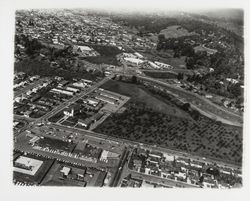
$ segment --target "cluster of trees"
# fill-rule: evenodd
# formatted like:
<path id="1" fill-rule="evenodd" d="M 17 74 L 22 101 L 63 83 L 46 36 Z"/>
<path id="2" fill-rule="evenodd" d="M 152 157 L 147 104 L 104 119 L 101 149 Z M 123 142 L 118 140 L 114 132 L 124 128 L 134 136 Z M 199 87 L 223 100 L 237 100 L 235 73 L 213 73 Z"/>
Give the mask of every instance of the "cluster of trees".
<path id="1" fill-rule="evenodd" d="M 15 43 L 23 45 L 25 49 L 24 50 L 26 54 L 30 57 L 24 61 L 21 61 L 16 64 L 15 67 L 18 70 L 22 69 L 22 71 L 32 75 L 36 74 L 44 76 L 49 76 L 56 75 L 64 77 L 70 79 L 75 76 L 76 77 L 82 76 L 86 77 L 90 77 L 103 76 L 101 72 L 99 71 L 88 73 L 84 64 L 79 62 L 72 50 L 73 50 L 72 46 L 66 46 L 63 48 L 57 48 L 48 44 L 43 43 L 36 39 L 32 39 L 23 34 L 19 36 L 15 35 Z M 49 66 L 49 62 L 56 62 L 59 68 L 56 69 Z M 36 59 L 39 54 L 43 54 L 46 58 L 41 61 Z M 20 53 L 19 49 L 16 45 L 16 53 Z M 93 76 L 89 75 L 93 73 Z M 107 51 L 107 49 L 104 50 Z"/>
<path id="2" fill-rule="evenodd" d="M 185 119 L 175 117 L 165 114 L 157 112 L 141 103 L 135 102 L 129 102 L 126 106 L 126 110 L 121 114 L 113 114 L 105 120 L 105 122 L 98 126 L 95 131 L 118 137 L 125 138 L 151 144 L 156 144 L 165 147 L 169 147 L 180 150 L 208 156 L 219 159 L 229 160 L 232 162 L 238 162 L 242 159 L 240 155 L 242 150 L 238 148 L 241 147 L 241 141 L 238 133 L 234 128 L 223 125 L 202 116 L 197 122 L 195 122 Z M 218 144 L 219 139 L 228 142 L 225 144 Z M 188 110 L 190 105 L 186 104 L 184 107 Z"/>
<path id="3" fill-rule="evenodd" d="M 74 78 L 83 78 L 92 80 L 99 76 L 101 76 L 103 75 L 99 72 L 90 73 L 85 70 L 79 71 L 81 72 L 76 72 L 69 69 L 57 68 L 52 68 L 48 62 L 44 61 L 40 61 L 36 59 L 28 59 L 15 63 L 14 67 L 15 71 L 20 72 L 24 72 L 28 74 L 29 75 L 37 75 L 53 77 L 54 76 L 58 76 L 63 77 L 68 80 L 72 80 Z"/>
<path id="4" fill-rule="evenodd" d="M 189 82 L 191 82 L 195 84 L 201 84 L 203 87 L 200 89 L 203 90 L 213 93 L 229 98 L 234 98 L 239 99 L 239 103 L 241 99 L 242 101 L 243 94 L 243 90 L 241 87 L 242 84 L 240 82 L 236 83 L 227 83 L 225 82 L 226 74 L 225 77 L 222 76 L 217 79 L 216 76 L 218 75 L 214 72 L 211 72 L 204 75 L 188 75 L 186 79 Z M 222 80 L 226 83 L 222 84 L 220 83 L 220 80 Z"/>
<path id="5" fill-rule="evenodd" d="M 18 44 L 18 43 L 22 44 L 25 48 L 25 53 L 29 56 L 33 57 L 35 54 L 39 53 L 39 52 L 44 46 L 40 43 L 38 39 L 32 38 L 32 39 L 27 36 L 23 34 L 20 36 L 15 35 L 15 43 Z M 19 49 L 17 47 L 16 49 L 16 53 L 20 53 Z"/>
<path id="6" fill-rule="evenodd" d="M 158 37 L 158 41 L 156 49 L 159 51 L 162 50 L 167 51 L 165 50 L 169 49 L 174 51 L 174 57 L 186 56 L 190 57 L 194 56 L 195 52 L 192 46 L 185 41 L 188 38 L 197 37 L 195 36 L 185 36 L 177 38 L 168 38 L 166 39 L 164 34 L 159 34 Z"/>

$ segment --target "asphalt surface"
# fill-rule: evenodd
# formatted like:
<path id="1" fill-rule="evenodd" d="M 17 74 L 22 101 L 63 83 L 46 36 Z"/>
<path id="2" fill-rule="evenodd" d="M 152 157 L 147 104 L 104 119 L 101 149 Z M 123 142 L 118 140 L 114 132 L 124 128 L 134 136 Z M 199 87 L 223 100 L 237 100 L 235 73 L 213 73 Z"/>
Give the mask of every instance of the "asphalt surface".
<path id="1" fill-rule="evenodd" d="M 83 91 L 79 94 L 72 97 L 72 98 L 65 102 L 54 108 L 49 112 L 43 116 L 36 120 L 39 121 L 40 121 L 44 119 L 47 119 L 55 114 L 64 108 L 67 107 L 82 97 L 92 92 L 102 85 L 107 81 L 109 80 L 109 77 L 105 77 L 104 79 L 87 89 L 88 90 Z"/>
<path id="2" fill-rule="evenodd" d="M 115 174 L 113 180 L 110 185 L 111 187 L 115 187 L 117 186 L 121 176 L 123 169 L 129 154 L 129 152 L 126 147 L 123 153 L 118 166 Z"/>
<path id="3" fill-rule="evenodd" d="M 200 161 L 201 162 L 212 164 L 216 163 L 221 166 L 226 167 L 234 168 L 236 169 L 240 168 L 240 166 L 233 164 L 227 163 L 222 161 L 201 157 L 203 156 L 198 156 L 184 152 L 179 151 L 171 149 L 164 148 L 157 145 L 152 145 L 133 141 L 126 139 L 122 139 L 114 137 L 91 131 L 75 128 L 74 128 L 69 127 L 61 125 L 51 124 L 47 126 L 71 132 L 81 133 L 80 134 L 92 136 L 100 138 L 104 140 L 110 140 L 115 142 L 122 143 L 128 146 L 139 147 L 147 149 L 149 149 L 162 152 L 171 154 L 177 156 L 186 158 Z"/>
<path id="4" fill-rule="evenodd" d="M 40 118 L 36 119 L 21 117 L 17 115 L 14 115 L 14 118 L 20 119 L 24 119 L 30 121 L 29 125 L 24 128 L 29 129 L 37 126 L 35 123 L 44 122 L 48 128 L 52 128 L 59 129 L 71 132 L 75 132 L 80 134 L 83 136 L 89 136 L 98 138 L 106 141 L 107 140 L 122 144 L 129 148 L 130 147 L 140 147 L 146 149 L 158 151 L 171 154 L 172 155 L 191 159 L 210 164 L 214 164 L 216 162 L 218 166 L 227 167 L 238 169 L 240 166 L 202 157 L 201 156 L 197 156 L 183 152 L 152 145 L 132 141 L 125 139 L 120 139 L 91 131 L 50 123 L 48 123 L 47 119 L 64 108 L 68 106 L 79 99 L 83 96 L 93 91 L 109 80 L 110 77 L 107 77 L 88 89 L 73 97 L 67 101 L 61 104 L 53 109 L 45 115 Z M 105 164 L 95 163 L 90 162 L 86 161 L 76 158 L 62 155 L 46 151 L 33 149 L 31 146 L 27 146 L 19 144 L 15 142 L 15 149 L 30 153 L 41 155 L 46 157 L 55 158 L 62 161 L 88 166 L 105 168 Z M 114 177 L 110 186 L 117 186 L 123 172 L 129 169 L 125 166 L 129 153 L 129 149 L 125 149 L 125 150 L 120 160 L 116 171 Z M 147 180 L 153 179 L 163 183 L 165 182 L 169 185 L 174 186 L 179 182 L 175 181 L 169 179 L 161 178 L 151 175 L 147 175 L 133 171 L 133 175 L 134 174 Z M 189 188 L 191 186 L 182 182 L 178 184 Z M 145 79 L 151 81 L 150 77 Z M 154 79 L 153 82 L 157 82 Z M 160 83 L 164 85 L 166 83 Z M 192 184 L 191 187 L 195 187 Z"/>
<path id="5" fill-rule="evenodd" d="M 31 89 L 32 89 L 37 86 L 41 84 L 45 81 L 47 80 L 45 79 L 40 79 L 37 81 L 34 82 L 36 83 L 31 83 L 31 84 L 15 92 L 14 90 L 14 98 L 18 97 L 19 96 L 24 93 L 25 93 Z"/>
<path id="6" fill-rule="evenodd" d="M 210 110 L 211 111 L 204 110 L 204 106 L 202 109 L 200 106 L 193 103 L 191 103 L 189 104 L 199 109 L 200 112 L 202 112 L 202 114 L 207 116 L 207 117 L 211 118 L 211 116 L 221 121 L 222 123 L 229 124 L 240 127 L 242 127 L 242 124 L 238 122 L 242 122 L 242 118 L 241 116 L 226 110 L 223 108 L 213 103 L 205 98 L 193 93 L 186 91 L 182 89 L 166 83 L 155 79 L 144 76 L 139 76 L 137 77 L 143 80 L 153 82 L 163 86 L 167 88 L 170 88 L 182 92 L 180 93 L 185 93 L 190 96 L 190 95 L 194 97 L 194 101 L 196 99 L 200 101 L 205 105 L 208 105 L 218 111 L 221 111 L 226 114 L 236 119 L 237 119 L 237 123 L 235 120 L 225 119 L 226 118 L 222 115 L 218 116 L 220 115 L 216 114 Z"/>

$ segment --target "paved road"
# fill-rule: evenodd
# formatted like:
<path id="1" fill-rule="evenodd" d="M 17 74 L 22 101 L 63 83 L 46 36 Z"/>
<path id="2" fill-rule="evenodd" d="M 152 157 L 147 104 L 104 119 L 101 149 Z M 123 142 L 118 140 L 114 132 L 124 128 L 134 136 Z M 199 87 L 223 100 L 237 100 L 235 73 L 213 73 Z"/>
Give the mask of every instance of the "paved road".
<path id="1" fill-rule="evenodd" d="M 23 120 L 31 122 L 37 120 L 35 118 L 27 117 L 22 116 L 24 115 L 20 115 L 14 114 L 13 117 L 14 115 L 14 119 L 21 120 Z"/>
<path id="2" fill-rule="evenodd" d="M 113 180 L 110 185 L 111 187 L 115 187 L 117 186 L 121 176 L 123 169 L 129 154 L 129 152 L 126 147 L 123 153 L 118 166 L 114 176 Z"/>
<path id="3" fill-rule="evenodd" d="M 18 97 L 19 96 L 24 93 L 25 93 L 31 89 L 32 89 L 41 84 L 45 81 L 47 80 L 45 79 L 40 79 L 36 81 L 34 82 L 36 83 L 31 83 L 31 84 L 15 92 L 14 90 L 14 98 Z"/>
<path id="4" fill-rule="evenodd" d="M 204 157 L 191 154 L 184 152 L 179 151 L 177 150 L 169 149 L 162 147 L 154 145 L 147 144 L 129 140 L 127 139 L 120 139 L 110 136 L 95 132 L 77 128 L 73 128 L 61 125 L 52 124 L 48 125 L 50 127 L 67 131 L 72 132 L 80 133 L 80 134 L 92 136 L 102 138 L 100 139 L 113 141 L 116 143 L 122 143 L 128 146 L 141 147 L 147 149 L 149 149 L 162 152 L 171 154 L 173 155 L 191 159 L 200 161 L 201 162 L 207 163 L 211 164 L 216 163 L 219 165 L 224 167 L 228 167 L 236 169 L 240 168 L 240 166 L 213 159 L 205 158 Z"/>
<path id="5" fill-rule="evenodd" d="M 158 146 L 156 147 L 151 145 L 143 144 L 139 142 L 136 142 L 125 139 L 117 139 L 117 138 L 98 133 L 81 129 L 75 128 L 59 125 L 51 124 L 50 127 L 58 128 L 63 130 L 67 130 L 71 132 L 75 132 L 82 133 L 92 136 L 98 137 L 104 139 L 109 139 L 115 142 L 122 143 L 134 146 L 143 146 L 151 149 L 158 150 L 163 152 L 170 153 L 177 156 L 186 157 L 208 163 L 212 163 L 216 162 L 218 165 L 230 167 L 235 168 L 239 168 L 239 166 L 233 164 L 225 163 L 220 161 L 209 159 L 204 159 L 200 156 L 196 156 L 183 152 L 170 149 L 162 148 Z M 33 124 L 30 124 L 29 128 L 36 126 L 35 123 L 44 120 L 46 121 L 49 117 L 65 107 L 71 104 L 71 102 L 75 101 L 82 97 L 84 95 L 91 92 L 104 83 L 110 78 L 106 77 L 100 82 L 95 85 L 86 91 L 83 92 L 77 96 L 67 101 L 66 103 L 62 104 L 55 108 L 46 115 L 32 122 Z"/>
<path id="6" fill-rule="evenodd" d="M 110 167 L 109 164 L 97 162 L 97 163 L 85 160 L 82 160 L 82 159 L 69 156 L 62 155 L 60 154 L 54 153 L 47 151 L 35 149 L 30 146 L 18 144 L 19 143 L 15 143 L 15 150 L 24 151 L 22 152 L 30 153 L 43 156 L 43 157 L 47 157 L 59 160 L 64 162 L 68 162 L 72 164 L 76 164 L 84 166 L 95 167 L 99 167 L 103 168 Z"/>
<path id="7" fill-rule="evenodd" d="M 190 184 L 185 183 L 187 182 L 176 181 L 172 179 L 159 177 L 159 176 L 150 175 L 142 173 L 132 170 L 128 167 L 129 161 L 126 161 L 123 167 L 122 175 L 121 175 L 119 183 L 120 185 L 122 180 L 125 177 L 130 174 L 134 177 L 144 180 L 149 181 L 153 183 L 162 184 L 166 186 L 175 187 L 186 187 L 191 188 L 189 187 L 195 188 L 199 188 L 199 186 Z M 129 159 L 130 161 L 131 157 L 133 150 L 131 150 L 130 153 Z"/>
<path id="8" fill-rule="evenodd" d="M 159 70 L 149 69 L 139 69 L 143 72 L 154 72 L 158 73 L 162 72 L 163 73 L 167 72 L 172 73 L 177 75 L 178 73 L 182 73 L 192 75 L 195 73 L 191 70 L 185 69 L 172 68 L 174 69 Z"/>
<path id="9" fill-rule="evenodd" d="M 34 118 L 26 117 L 18 115 L 14 115 L 14 118 L 24 119 L 25 120 L 30 121 L 30 124 L 27 125 L 23 128 L 17 134 L 21 133 L 22 131 L 27 130 L 35 126 L 36 126 L 37 123 L 42 122 L 46 122 L 48 118 L 55 114 L 64 108 L 68 106 L 79 99 L 83 96 L 88 94 L 90 93 L 99 87 L 111 78 L 114 75 L 110 75 L 112 76 L 106 77 L 102 80 L 96 84 L 84 91 L 83 91 L 79 94 L 73 97 L 67 101 L 61 104 L 56 107 L 55 107 L 50 111 L 48 113 L 41 117 L 36 119 Z"/>
<path id="10" fill-rule="evenodd" d="M 41 117 L 36 119 L 30 118 L 28 119 L 33 120 L 34 120 L 33 124 L 35 124 L 39 122 L 47 121 L 48 117 L 49 118 L 64 108 L 69 106 L 70 105 L 74 102 L 83 97 L 83 96 L 88 94 L 92 92 L 102 85 L 112 77 L 113 76 L 108 76 L 110 77 L 105 77 L 104 79 L 87 89 L 83 91 L 79 94 L 74 96 L 70 99 L 63 103 L 55 107 L 50 111 Z"/>
<path id="11" fill-rule="evenodd" d="M 140 178 L 144 180 L 154 182 L 152 181 L 157 181 L 158 184 L 169 185 L 174 187 L 178 187 L 193 188 L 200 188 L 199 186 L 190 184 L 184 182 L 172 180 L 167 178 L 162 178 L 157 176 L 144 174 L 139 172 L 133 171 L 132 172 L 129 168 L 129 170 L 132 174 L 132 175 Z"/>
<path id="12" fill-rule="evenodd" d="M 241 116 L 229 111 L 228 111 L 221 107 L 213 103 L 205 98 L 191 92 L 185 91 L 184 89 L 180 88 L 174 86 L 158 80 L 144 76 L 138 76 L 140 79 L 158 84 L 165 87 L 170 90 L 174 93 L 173 90 L 186 94 L 188 97 L 188 99 L 192 99 L 195 101 L 199 101 L 199 102 L 202 106 L 199 105 L 189 101 L 192 106 L 199 109 L 199 111 L 202 111 L 203 115 L 205 115 L 210 118 L 213 116 L 213 118 L 222 121 L 222 123 L 229 124 L 240 127 L 242 127 L 242 123 L 243 121 Z M 218 112 L 222 113 L 219 116 Z M 229 116 L 227 120 L 226 116 Z M 216 114 L 215 112 L 214 110 L 216 110 Z"/>
<path id="13" fill-rule="evenodd" d="M 184 96 L 179 98 L 185 98 L 187 102 L 190 102 L 190 104 L 193 108 L 197 109 L 200 113 L 210 118 L 214 119 L 223 123 L 239 127 L 242 127 L 243 121 L 243 117 L 239 115 L 225 109 L 213 103 L 207 99 L 194 93 L 185 90 L 166 83 L 156 79 L 146 76 L 135 75 L 139 78 L 143 80 L 155 83 L 165 87 L 172 91 L 173 93 L 177 92 L 176 95 L 179 96 L 178 93 L 179 92 L 186 95 Z M 119 73 L 124 76 L 125 76 L 129 74 L 130 73 L 124 74 L 125 72 L 123 73 Z M 194 101 L 199 101 L 199 104 L 194 103 Z M 127 68 L 126 64 L 123 64 L 125 69 Z M 178 72 L 177 68 L 173 71 Z"/>

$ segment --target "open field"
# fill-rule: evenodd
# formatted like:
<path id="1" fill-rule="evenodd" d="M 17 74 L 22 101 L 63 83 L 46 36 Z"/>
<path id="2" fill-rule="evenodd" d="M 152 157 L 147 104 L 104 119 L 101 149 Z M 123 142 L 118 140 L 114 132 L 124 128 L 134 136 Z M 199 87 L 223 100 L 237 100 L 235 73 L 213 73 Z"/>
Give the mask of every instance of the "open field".
<path id="1" fill-rule="evenodd" d="M 97 64 L 103 64 L 116 65 L 120 65 L 116 58 L 117 57 L 111 56 L 95 56 L 91 57 L 87 57 L 83 59 L 85 60 L 92 63 Z"/>
<path id="2" fill-rule="evenodd" d="M 182 26 L 175 25 L 174 26 L 170 26 L 165 29 L 161 30 L 159 33 L 164 35 L 166 39 L 171 38 L 177 38 L 187 36 L 195 35 L 197 33 L 192 32 L 188 32 L 188 30 L 185 30 L 187 29 L 180 27 Z"/>
<path id="3" fill-rule="evenodd" d="M 153 61 L 157 61 L 165 63 L 170 65 L 176 68 L 186 69 L 186 61 L 185 63 L 186 56 L 177 57 L 173 57 L 173 53 L 174 54 L 172 50 L 160 51 L 152 50 L 149 52 L 142 52 L 140 53 L 149 59 L 149 60 Z"/>
<path id="4" fill-rule="evenodd" d="M 217 119 L 220 121 L 222 121 L 232 125 L 242 126 L 243 121 L 242 117 L 226 110 L 214 104 L 205 98 L 196 94 L 174 86 L 157 80 L 153 80 L 150 78 L 140 77 L 143 79 L 152 81 L 160 86 L 164 87 L 170 94 L 174 94 L 174 96 L 179 98 L 186 102 L 190 103 L 193 107 L 201 113 L 212 118 Z"/>
<path id="5" fill-rule="evenodd" d="M 94 45 L 92 44 L 88 46 L 90 46 L 100 54 L 100 56 L 89 57 L 83 58 L 86 60 L 92 63 L 98 64 L 102 64 L 102 63 L 106 64 L 115 65 L 119 65 L 119 63 L 116 58 L 116 55 L 122 52 L 122 51 L 118 49 L 118 48 L 114 46 L 100 45 Z"/>
<path id="6" fill-rule="evenodd" d="M 216 122 L 203 116 L 200 116 L 199 120 L 196 122 L 171 116 L 160 112 L 153 111 L 148 108 L 142 103 L 131 102 L 126 105 L 127 109 L 121 114 L 113 114 L 94 130 L 104 134 L 141 142 L 182 151 L 202 156 L 209 158 L 237 164 L 241 164 L 242 156 L 242 130 L 241 128 L 225 125 L 219 122 Z"/>
<path id="7" fill-rule="evenodd" d="M 165 61 L 166 63 L 174 67 L 175 68 L 182 68 L 186 69 L 186 63 L 185 61 L 186 57 L 184 56 L 182 56 L 178 58 L 176 57 L 177 58 L 172 57 L 174 58 L 167 58 Z"/>
<path id="8" fill-rule="evenodd" d="M 155 111 L 164 113 L 170 115 L 172 115 L 185 118 L 190 118 L 188 114 L 181 110 L 173 104 L 165 99 L 164 100 L 160 98 L 155 96 L 142 86 L 139 86 L 139 85 L 122 82 L 110 80 L 103 85 L 102 84 L 102 88 L 131 97 L 130 101 L 135 101 L 145 103 L 147 107 L 151 108 Z"/>

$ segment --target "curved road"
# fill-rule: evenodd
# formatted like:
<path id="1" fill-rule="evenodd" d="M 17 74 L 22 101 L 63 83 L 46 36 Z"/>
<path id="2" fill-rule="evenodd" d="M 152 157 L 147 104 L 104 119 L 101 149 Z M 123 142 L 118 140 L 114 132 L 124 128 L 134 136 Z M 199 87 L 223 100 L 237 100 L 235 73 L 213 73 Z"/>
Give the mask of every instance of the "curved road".
<path id="1" fill-rule="evenodd" d="M 205 98 L 191 92 L 186 91 L 182 89 L 171 85 L 164 82 L 147 77 L 143 76 L 137 76 L 139 79 L 155 83 L 160 85 L 163 86 L 168 89 L 174 94 L 180 98 L 184 99 L 192 105 L 195 109 L 199 110 L 199 112 L 208 117 L 211 118 L 215 119 L 222 122 L 223 123 L 235 126 L 242 127 L 243 118 L 241 116 L 229 111 L 228 111 L 221 107 L 213 103 Z M 180 95 L 179 97 L 179 93 L 183 93 Z M 184 94 L 184 97 L 181 96 Z"/>

